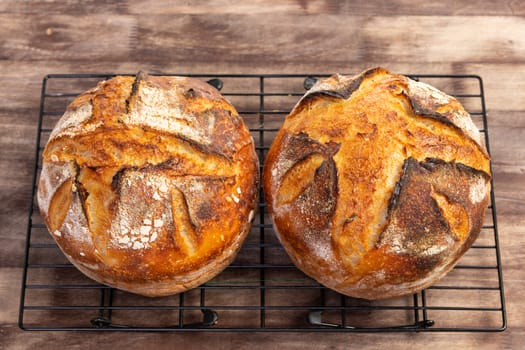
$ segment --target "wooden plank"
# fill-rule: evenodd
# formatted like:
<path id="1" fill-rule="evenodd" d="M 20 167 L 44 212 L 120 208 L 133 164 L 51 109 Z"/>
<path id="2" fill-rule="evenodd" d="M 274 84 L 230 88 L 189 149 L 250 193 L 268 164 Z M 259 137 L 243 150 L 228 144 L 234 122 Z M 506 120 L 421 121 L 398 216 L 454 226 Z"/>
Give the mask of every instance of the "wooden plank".
<path id="1" fill-rule="evenodd" d="M 216 61 L 234 65 L 240 62 L 250 62 L 252 66 L 315 64 L 319 67 L 344 62 L 348 65 L 367 63 L 398 62 L 466 63 L 489 62 L 508 63 L 523 62 L 525 55 L 525 17 L 461 16 L 414 16 L 408 17 L 394 16 L 365 17 L 357 16 L 322 15 L 313 17 L 276 14 L 211 16 L 203 15 L 116 15 L 109 20 L 102 15 L 69 16 L 65 15 L 31 16 L 2 14 L 0 18 L 0 32 L 13 32 L 0 45 L 3 59 L 31 61 L 48 60 L 73 61 L 105 60 L 125 62 L 131 59 L 149 63 L 191 62 L 195 65 Z M 13 28 L 29 28 L 29 32 L 14 31 Z"/>
<path id="2" fill-rule="evenodd" d="M 307 15 L 330 14 L 369 16 L 374 15 L 385 15 L 389 16 L 406 15 L 458 15 L 467 16 L 472 15 L 517 16 L 525 14 L 525 6 L 524 2 L 510 0 L 500 1 L 485 0 L 459 1 L 448 0 L 421 4 L 412 1 L 402 0 L 385 1 L 381 0 L 355 1 L 350 2 L 334 0 L 315 0 L 311 1 L 289 0 L 257 0 L 238 2 L 226 0 L 196 1 L 189 2 L 182 1 L 159 2 L 154 0 L 142 1 L 138 0 L 116 1 L 77 0 L 67 1 L 53 1 L 47 0 L 27 1 L 5 0 L 0 3 L 0 12 L 32 14 L 46 13 L 51 14 L 66 14 L 83 15 L 90 13 L 123 14 L 127 13 L 140 14 L 209 14 L 213 15 L 232 14 L 270 14 L 287 13 L 297 15 Z"/>
<path id="3" fill-rule="evenodd" d="M 320 15 L 313 18 L 306 16 L 290 16 L 277 14 L 251 15 L 231 15 L 216 17 L 194 15 L 190 16 L 174 15 L 159 23 L 158 16 L 142 15 L 138 17 L 132 40 L 133 56 L 151 61 L 160 60 L 191 61 L 197 64 L 210 60 L 230 62 L 248 61 L 258 65 L 316 62 L 323 65 L 344 61 L 348 64 L 367 62 L 406 62 L 413 61 L 443 63 L 492 62 L 522 62 L 525 55 L 525 19 L 518 17 L 468 17 L 458 16 L 450 17 L 428 16 L 396 17 L 373 17 Z"/>
<path id="4" fill-rule="evenodd" d="M 99 14 L 127 13 L 127 1 L 108 1 L 86 0 L 73 0 L 69 1 L 51 0 L 20 1 L 14 0 L 5 0 L 0 2 L 0 13 L 14 13 L 30 15 L 45 15 L 68 14 L 72 15 Z"/>
<path id="5" fill-rule="evenodd" d="M 134 18 L 129 16 L 116 16 L 109 19 L 104 15 L 88 15 L 82 16 L 50 15 L 40 14 L 29 17 L 24 15 L 0 14 L 0 33 L 11 33 L 3 37 L 0 45 L 2 58 L 14 61 L 29 60 L 58 61 L 62 60 L 83 61 L 102 58 L 118 60 L 128 57 L 133 28 Z M 26 30 L 17 30 L 22 27 Z"/>
<path id="6" fill-rule="evenodd" d="M 525 191 L 523 190 L 525 187 L 525 172 L 518 173 L 503 173 L 499 172 L 494 174 L 494 188 L 496 196 L 497 213 L 499 217 L 506 220 L 502 223 L 511 222 L 515 225 L 525 225 L 525 218 L 522 213 L 525 212 Z M 521 238 L 524 235 L 520 234 Z"/>
<path id="7" fill-rule="evenodd" d="M 515 15 L 525 13 L 525 8 L 522 3 L 510 1 L 501 1 L 497 2 L 486 0 L 464 1 L 445 1 L 426 3 L 422 5 L 412 1 L 401 0 L 387 1 L 378 0 L 362 1 L 340 1 L 336 0 L 314 1 L 302 1 L 292 0 L 280 1 L 276 0 L 270 1 L 261 0 L 242 2 L 234 2 L 226 0 L 202 1 L 188 3 L 180 2 L 161 3 L 153 1 L 134 1 L 128 1 L 128 12 L 136 13 L 174 14 L 178 13 L 199 14 L 229 14 L 233 13 L 268 14 L 288 13 L 301 15 L 310 14 L 331 14 L 360 16 L 381 15 L 395 16 L 400 15 L 473 15 L 480 14 L 503 15 Z"/>
<path id="8" fill-rule="evenodd" d="M 505 173 L 520 174 L 525 177 L 525 128 L 523 125 L 523 117 L 519 123 L 513 124 L 509 123 L 515 119 L 512 117 L 523 113 L 495 111 L 489 114 L 491 123 L 489 123 L 489 138 L 492 160 L 493 169 L 495 173 Z M 501 124 L 506 121 L 510 121 L 506 126 Z"/>

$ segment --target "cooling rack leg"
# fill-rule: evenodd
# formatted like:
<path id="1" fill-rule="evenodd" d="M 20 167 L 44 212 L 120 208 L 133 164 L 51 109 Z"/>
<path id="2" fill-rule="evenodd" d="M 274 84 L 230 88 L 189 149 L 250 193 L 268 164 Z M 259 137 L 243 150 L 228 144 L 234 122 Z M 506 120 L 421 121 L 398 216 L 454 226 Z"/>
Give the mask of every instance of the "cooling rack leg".
<path id="1" fill-rule="evenodd" d="M 100 301 L 99 305 L 100 307 L 98 316 L 90 320 L 91 325 L 96 328 L 107 328 L 111 327 L 112 323 L 111 319 L 112 317 L 112 311 L 107 307 L 111 307 L 113 298 L 113 289 L 109 289 L 101 288 L 100 291 Z M 106 307 L 106 299 L 108 304 Z"/>
<path id="2" fill-rule="evenodd" d="M 435 322 L 427 318 L 426 301 L 424 290 L 421 294 L 422 307 L 419 306 L 419 301 L 418 294 L 413 295 L 414 324 L 388 326 L 382 327 L 364 327 L 347 325 L 346 316 L 346 297 L 341 295 L 341 324 L 327 322 L 323 321 L 323 311 L 326 306 L 326 298 L 324 289 L 320 289 L 320 299 L 321 309 L 315 310 L 311 310 L 308 314 L 307 320 L 310 325 L 328 328 L 337 328 L 360 331 L 383 331 L 387 330 L 391 331 L 402 330 L 412 330 L 419 331 L 433 326 Z"/>

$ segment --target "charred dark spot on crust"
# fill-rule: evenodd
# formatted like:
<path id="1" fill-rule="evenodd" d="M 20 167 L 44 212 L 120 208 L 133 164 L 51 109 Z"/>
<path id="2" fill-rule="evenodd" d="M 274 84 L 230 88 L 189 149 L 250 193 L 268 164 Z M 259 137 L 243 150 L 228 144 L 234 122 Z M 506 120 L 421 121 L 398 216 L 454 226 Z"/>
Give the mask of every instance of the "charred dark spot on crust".
<path id="1" fill-rule="evenodd" d="M 485 147 L 480 144 L 478 140 L 472 138 L 467 131 L 452 120 L 451 116 L 457 112 L 452 111 L 445 113 L 438 112 L 437 109 L 446 104 L 441 104 L 426 98 L 416 94 L 412 94 L 408 91 L 403 90 L 401 93 L 407 99 L 414 114 L 423 117 L 430 118 L 453 128 L 473 141 L 478 149 L 488 158 L 490 157 Z"/>
<path id="2" fill-rule="evenodd" d="M 353 92 L 357 90 L 365 78 L 364 76 L 360 75 L 353 80 L 348 84 L 339 86 L 337 89 L 329 90 L 323 90 L 313 91 L 309 93 L 305 96 L 304 100 L 308 100 L 314 98 L 315 96 L 322 95 L 328 96 L 341 99 L 348 99 Z"/>
<path id="3" fill-rule="evenodd" d="M 121 187 L 122 182 L 122 178 L 127 170 L 135 170 L 139 169 L 136 167 L 124 167 L 120 169 L 113 175 L 112 179 L 111 186 L 112 191 L 117 192 L 118 192 Z"/>
<path id="4" fill-rule="evenodd" d="M 447 222 L 442 215 L 439 206 L 431 196 L 432 192 L 432 185 L 426 181 L 428 170 L 421 166 L 417 160 L 410 158 L 405 161 L 402 176 L 395 189 L 388 210 L 388 223 L 379 240 L 379 245 L 388 245 L 392 251 L 399 255 L 408 257 L 417 274 L 425 273 L 433 268 L 450 253 L 450 246 L 455 239 Z"/>
<path id="5" fill-rule="evenodd" d="M 225 108 L 214 106 L 201 114 L 201 119 L 209 121 L 214 121 L 203 125 L 203 129 L 209 128 L 209 125 L 213 125 L 213 132 L 211 135 L 211 142 L 207 147 L 211 153 L 213 152 L 229 159 L 232 159 L 232 154 L 238 152 L 238 148 L 234 145 L 240 141 L 240 135 L 238 132 L 240 126 L 241 128 L 243 123 L 241 117 L 227 108 Z"/>
<path id="6" fill-rule="evenodd" d="M 388 207 L 388 213 L 389 215 L 396 205 L 398 201 L 401 191 L 402 188 L 407 181 L 408 168 L 413 158 L 410 157 L 404 162 L 402 171 L 402 175 L 400 179 L 396 184 L 393 191 Z"/>
<path id="7" fill-rule="evenodd" d="M 322 163 L 316 171 L 314 179 L 310 185 L 299 197 L 296 204 L 299 209 L 310 218 L 305 226 L 314 231 L 322 231 L 328 228 L 336 208 L 338 191 L 337 176 L 337 171 L 335 163 L 331 158 Z M 299 219 L 302 216 L 298 215 Z"/>
<path id="8" fill-rule="evenodd" d="M 89 218 L 86 203 L 89 193 L 79 179 L 80 173 L 80 168 L 79 164 L 75 161 L 74 163 L 75 169 L 75 173 L 74 184 L 80 199 L 81 207 L 85 218 L 87 219 Z M 88 222 L 89 224 L 89 219 Z"/>
<path id="9" fill-rule="evenodd" d="M 436 172 L 446 168 L 450 174 L 455 174 L 458 176 L 469 176 L 467 177 L 479 176 L 483 177 L 486 181 L 490 180 L 491 176 L 485 172 L 466 165 L 461 163 L 451 162 L 447 162 L 441 159 L 435 158 L 426 158 L 423 162 L 419 162 L 419 165 L 423 168 L 431 172 Z"/>
<path id="10" fill-rule="evenodd" d="M 409 101 L 414 114 L 425 117 L 431 118 L 436 120 L 440 122 L 455 128 L 461 131 L 461 129 L 449 119 L 447 115 L 438 112 L 432 109 L 429 109 L 423 106 L 421 102 L 414 96 L 409 95 L 405 91 L 403 93 Z"/>
<path id="11" fill-rule="evenodd" d="M 135 167 L 134 170 L 139 170 L 145 172 L 153 172 L 167 170 L 171 169 L 175 169 L 177 168 L 179 163 L 180 163 L 180 159 L 176 157 L 172 157 L 160 163 L 154 164 L 149 164 L 143 167 L 139 168 Z"/>
<path id="12" fill-rule="evenodd" d="M 111 183 L 111 189 L 115 192 L 117 192 L 120 187 L 121 183 L 121 179 L 126 169 L 125 168 L 121 168 L 113 175 Z"/>
<path id="13" fill-rule="evenodd" d="M 177 194 L 179 201 L 184 203 L 182 207 L 185 211 L 184 215 L 191 224 L 191 228 L 197 238 L 199 232 L 198 228 L 202 226 L 205 222 L 212 220 L 216 220 L 217 207 L 217 202 L 213 200 L 212 193 L 217 193 L 231 186 L 235 183 L 235 176 L 191 176 L 187 177 L 182 177 L 174 181 Z"/>
<path id="14" fill-rule="evenodd" d="M 198 220 L 203 221 L 210 220 L 213 216 L 213 210 L 211 205 L 209 202 L 205 202 L 201 204 L 197 210 L 196 215 Z"/>
<path id="15" fill-rule="evenodd" d="M 129 147 L 130 145 L 142 147 L 146 146 L 148 148 L 153 150 L 156 149 L 154 145 L 148 144 L 145 145 L 129 140 L 110 139 L 106 140 L 114 147 L 119 151 L 122 152 L 126 151 Z M 104 145 L 100 145 L 103 146 L 100 148 L 105 149 Z M 115 151 L 111 153 L 115 154 Z"/>
<path id="16" fill-rule="evenodd" d="M 411 95 L 405 91 L 401 92 L 409 101 L 414 114 L 424 117 L 430 118 L 436 120 L 457 130 L 464 134 L 465 132 L 449 118 L 449 115 L 440 113 L 435 110 L 424 106 L 425 101 L 416 95 Z M 436 108 L 440 106 L 432 106 L 432 108 Z"/>
<path id="17" fill-rule="evenodd" d="M 358 217 L 359 216 L 355 213 L 352 214 L 352 215 L 348 217 L 344 220 L 343 225 L 346 225 L 350 223 L 355 221 Z"/>
<path id="18" fill-rule="evenodd" d="M 188 219 L 188 221 L 194 234 L 196 229 L 198 225 L 196 224 L 195 219 L 191 214 L 190 208 L 190 204 L 188 198 L 188 197 L 185 192 L 180 189 L 177 189 L 181 192 L 183 201 L 182 202 L 183 207 Z"/>
<path id="19" fill-rule="evenodd" d="M 368 75 L 364 74 L 359 76 L 349 84 L 345 86 L 341 89 L 337 91 L 334 91 L 336 97 L 339 97 L 344 99 L 348 99 L 354 91 L 356 91 L 367 76 Z"/>
<path id="20" fill-rule="evenodd" d="M 194 98 L 198 95 L 197 94 L 196 91 L 194 90 L 196 89 L 190 88 L 184 92 L 184 97 L 189 98 L 187 99 Z"/>
<path id="21" fill-rule="evenodd" d="M 189 144 L 194 148 L 201 152 L 213 154 L 229 161 L 232 161 L 232 156 L 220 150 L 225 148 L 220 146 L 219 147 L 219 143 L 212 144 L 208 146 L 193 140 L 190 138 L 186 137 L 183 135 L 177 135 L 177 136 L 180 140 L 185 142 Z"/>
<path id="22" fill-rule="evenodd" d="M 141 81 L 146 80 L 148 76 L 146 72 L 141 71 L 140 70 L 136 76 L 131 89 L 129 97 L 126 100 L 126 113 L 130 113 L 130 105 L 132 98 L 137 95 L 139 87 Z"/>
<path id="23" fill-rule="evenodd" d="M 337 90 L 322 90 L 316 91 L 310 94 L 309 93 L 309 97 L 313 97 L 317 95 L 323 95 L 337 98 L 342 99 L 346 99 L 351 95 L 353 91 L 357 90 L 362 81 L 362 80 L 358 81 L 355 81 L 351 84 L 343 89 Z"/>
<path id="24" fill-rule="evenodd" d="M 311 183 L 306 186 L 302 193 L 298 195 L 296 200 L 290 203 L 290 210 L 289 215 L 293 216 L 294 225 L 302 228 L 298 231 L 304 231 L 319 238 L 319 240 L 323 240 L 323 234 L 329 227 L 336 208 L 338 195 L 338 179 L 337 168 L 333 156 L 340 150 L 340 145 L 334 142 L 330 142 L 323 144 L 311 138 L 305 133 L 301 133 L 294 135 L 286 135 L 283 141 L 283 150 L 278 161 L 283 166 L 280 170 L 275 179 L 278 183 L 298 164 L 315 154 L 320 154 L 323 160 L 316 169 Z"/>
<path id="25" fill-rule="evenodd" d="M 289 168 L 284 170 L 283 177 L 287 171 L 297 163 L 302 161 L 314 154 L 320 154 L 327 158 L 331 158 L 340 150 L 340 144 L 333 142 L 328 142 L 327 144 L 323 144 L 309 137 L 309 135 L 303 132 L 296 135 L 286 135 L 283 141 L 283 148 L 282 161 L 290 164 Z"/>
<path id="26" fill-rule="evenodd" d="M 489 181 L 491 176 L 485 172 L 471 167 L 461 163 L 451 162 L 447 162 L 441 159 L 435 158 L 427 158 L 423 161 L 419 162 L 410 156 L 404 163 L 401 178 L 396 184 L 389 204 L 389 212 L 394 208 L 398 200 L 400 194 L 403 187 L 409 186 L 410 176 L 416 172 L 426 171 L 427 173 L 429 183 L 438 183 L 432 178 L 439 178 L 443 179 L 445 175 L 451 184 L 460 177 L 471 179 L 478 176 L 483 177 L 485 181 Z M 414 170 L 419 167 L 419 170 Z"/>
<path id="27" fill-rule="evenodd" d="M 418 256 L 423 253 L 425 249 L 434 245 L 440 241 L 439 236 L 443 236 L 449 229 L 448 225 L 441 216 L 439 208 L 430 196 L 432 190 L 430 184 L 424 181 L 423 170 L 418 161 L 413 158 L 407 158 L 403 167 L 403 174 L 400 180 L 396 185 L 389 207 L 389 224 L 383 234 L 382 240 L 390 241 L 392 237 L 388 236 L 396 235 L 396 244 L 401 245 L 399 248 L 410 255 Z"/>
<path id="28" fill-rule="evenodd" d="M 434 200 L 427 201 L 430 197 L 431 189 L 431 185 L 423 178 L 428 175 L 424 173 L 426 168 L 413 158 L 411 157 L 404 161 L 403 174 L 400 180 L 396 185 L 394 191 L 394 195 L 389 206 L 389 215 L 394 215 L 394 211 L 401 211 L 403 222 L 407 220 L 405 229 L 411 229 L 404 232 L 411 241 L 417 238 L 416 235 L 420 235 L 422 231 L 439 228 L 448 229 L 448 224 L 441 216 L 439 208 Z M 435 214 L 430 217 L 430 213 Z"/>
<path id="29" fill-rule="evenodd" d="M 420 274 L 430 272 L 439 264 L 441 260 L 441 256 L 439 255 L 429 255 L 425 256 L 414 256 L 410 259 L 412 264 Z"/>
<path id="30" fill-rule="evenodd" d="M 398 254 L 407 256 L 412 260 L 416 269 L 421 272 L 429 270 L 458 249 L 466 249 L 456 246 L 458 238 L 454 233 L 434 195 L 441 195 L 454 205 L 460 205 L 469 216 L 470 227 L 467 240 L 462 245 L 469 245 L 473 243 L 472 235 L 476 236 L 481 226 L 476 217 L 483 210 L 484 202 L 472 203 L 469 198 L 469 190 L 472 182 L 482 176 L 485 181 L 489 181 L 489 176 L 483 172 L 455 162 L 447 162 L 440 159 L 428 158 L 424 161 L 420 162 L 413 158 L 407 158 L 404 163 L 402 176 L 395 187 L 389 204 L 387 218 L 388 223 L 379 240 L 379 245 L 390 245 Z"/>
<path id="31" fill-rule="evenodd" d="M 306 100 L 317 95 L 324 95 L 342 99 L 347 99 L 351 96 L 353 92 L 357 90 L 365 79 L 377 73 L 383 69 L 378 67 L 369 69 L 358 75 L 354 77 L 354 79 L 348 81 L 344 84 L 340 84 L 333 89 L 327 90 L 320 90 L 309 92 L 305 97 Z M 331 79 L 337 79 L 334 75 Z"/>
<path id="32" fill-rule="evenodd" d="M 457 169 L 461 171 L 462 172 L 471 173 L 472 175 L 481 176 L 487 181 L 491 180 L 491 176 L 485 172 L 468 166 L 464 164 L 460 163 L 456 163 L 455 166 L 456 164 Z"/>
<path id="33" fill-rule="evenodd" d="M 425 161 L 420 163 L 421 167 L 429 171 L 433 171 L 439 166 L 446 164 L 446 162 L 440 159 L 434 158 L 427 158 Z"/>

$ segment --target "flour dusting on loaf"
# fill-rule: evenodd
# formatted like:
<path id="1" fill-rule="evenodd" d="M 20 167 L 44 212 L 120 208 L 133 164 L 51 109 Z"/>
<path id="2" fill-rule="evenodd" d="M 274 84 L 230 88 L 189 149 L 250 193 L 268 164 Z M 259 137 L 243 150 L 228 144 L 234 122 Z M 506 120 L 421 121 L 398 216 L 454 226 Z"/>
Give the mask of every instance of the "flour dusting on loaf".
<path id="1" fill-rule="evenodd" d="M 136 76 L 118 76 L 103 82 L 74 99 L 52 132 L 43 153 L 43 163 L 37 195 L 40 210 L 51 235 L 71 262 L 88 276 L 99 282 L 128 291 L 148 296 L 159 296 L 179 293 L 212 279 L 232 261 L 249 231 L 256 207 L 258 192 L 258 161 L 251 135 L 233 106 L 208 84 L 199 80 L 185 77 L 155 76 L 140 73 Z"/>
<path id="2" fill-rule="evenodd" d="M 293 262 L 308 275 L 325 285 L 349 296 L 370 299 L 381 299 L 414 293 L 438 281 L 451 269 L 479 235 L 490 198 L 490 159 L 479 132 L 469 115 L 456 99 L 427 84 L 391 73 L 381 68 L 374 68 L 355 76 L 336 75 L 318 81 L 300 100 L 285 120 L 270 148 L 264 164 L 263 183 L 268 209 L 278 236 Z"/>

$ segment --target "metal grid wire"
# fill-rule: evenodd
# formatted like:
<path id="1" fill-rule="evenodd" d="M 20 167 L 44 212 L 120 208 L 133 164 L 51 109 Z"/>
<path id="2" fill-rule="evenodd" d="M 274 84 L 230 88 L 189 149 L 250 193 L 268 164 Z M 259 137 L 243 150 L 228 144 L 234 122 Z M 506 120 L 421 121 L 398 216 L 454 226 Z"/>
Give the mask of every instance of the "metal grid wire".
<path id="1" fill-rule="evenodd" d="M 379 301 L 367 301 L 343 296 L 318 284 L 295 268 L 274 235 L 261 190 L 258 216 L 247 239 L 235 261 L 221 274 L 202 286 L 181 294 L 159 298 L 147 298 L 120 291 L 94 282 L 83 275 L 67 261 L 50 236 L 38 212 L 35 196 L 41 165 L 41 153 L 54 125 L 74 97 L 104 79 L 112 78 L 116 74 L 91 74 L 47 75 L 43 80 L 38 128 L 32 199 L 27 230 L 26 255 L 23 273 L 18 325 L 24 330 L 177 331 L 370 332 L 443 331 L 502 331 L 507 327 L 494 195 L 492 190 L 491 201 L 480 237 L 452 271 L 434 286 L 412 296 Z M 282 75 L 212 75 L 164 74 L 192 76 L 206 81 L 218 88 L 236 107 L 250 129 L 262 164 L 274 136 L 288 112 L 316 79 L 325 76 L 312 74 Z M 453 95 L 461 101 L 484 136 L 489 148 L 486 113 L 482 79 L 474 75 L 420 75 L 408 75 L 417 80 L 427 82 Z"/>

